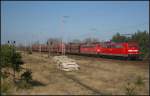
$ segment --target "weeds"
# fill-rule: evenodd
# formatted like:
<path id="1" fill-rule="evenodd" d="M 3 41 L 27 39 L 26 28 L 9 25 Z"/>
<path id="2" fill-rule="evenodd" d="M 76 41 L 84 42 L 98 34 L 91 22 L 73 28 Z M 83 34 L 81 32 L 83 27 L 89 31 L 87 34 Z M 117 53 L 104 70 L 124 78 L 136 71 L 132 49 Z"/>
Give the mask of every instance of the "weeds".
<path id="1" fill-rule="evenodd" d="M 135 89 L 136 87 L 130 83 L 128 81 L 126 88 L 125 86 L 125 91 L 126 95 L 130 96 L 135 95 Z"/>
<path id="2" fill-rule="evenodd" d="M 138 76 L 135 82 L 135 84 L 141 86 L 139 85 L 144 85 L 145 84 L 142 77 L 140 76 Z"/>
<path id="3" fill-rule="evenodd" d="M 21 79 L 26 81 L 28 84 L 32 79 L 32 74 L 31 70 L 28 70 L 21 75 Z"/>
<path id="4" fill-rule="evenodd" d="M 32 87 L 30 83 L 29 83 L 24 80 L 20 80 L 22 81 L 18 82 L 17 87 L 23 89 L 30 89 Z"/>
<path id="5" fill-rule="evenodd" d="M 5 79 L 8 78 L 8 75 L 6 71 L 2 72 L 1 73 L 1 78 Z"/>
<path id="6" fill-rule="evenodd" d="M 12 84 L 5 79 L 3 79 L 3 81 L 1 85 L 1 95 L 5 95 L 4 94 L 6 95 L 9 91 L 12 86 Z"/>
<path id="7" fill-rule="evenodd" d="M 28 54 L 32 54 L 32 53 L 31 49 L 29 52 L 28 50 Z"/>
<path id="8" fill-rule="evenodd" d="M 32 87 L 31 83 L 30 82 L 32 79 L 32 72 L 29 70 L 28 70 L 21 75 L 21 79 L 18 83 L 17 86 L 18 84 L 18 88 L 27 89 Z"/>

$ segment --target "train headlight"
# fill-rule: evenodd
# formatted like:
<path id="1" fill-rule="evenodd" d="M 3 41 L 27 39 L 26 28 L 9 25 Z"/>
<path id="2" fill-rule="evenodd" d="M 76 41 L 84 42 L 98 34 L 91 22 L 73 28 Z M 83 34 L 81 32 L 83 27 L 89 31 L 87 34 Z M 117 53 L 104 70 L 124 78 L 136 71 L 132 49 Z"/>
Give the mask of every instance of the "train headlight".
<path id="1" fill-rule="evenodd" d="M 97 52 L 100 52 L 100 49 L 97 49 Z"/>
<path id="2" fill-rule="evenodd" d="M 138 50 L 128 50 L 128 52 L 138 52 Z"/>

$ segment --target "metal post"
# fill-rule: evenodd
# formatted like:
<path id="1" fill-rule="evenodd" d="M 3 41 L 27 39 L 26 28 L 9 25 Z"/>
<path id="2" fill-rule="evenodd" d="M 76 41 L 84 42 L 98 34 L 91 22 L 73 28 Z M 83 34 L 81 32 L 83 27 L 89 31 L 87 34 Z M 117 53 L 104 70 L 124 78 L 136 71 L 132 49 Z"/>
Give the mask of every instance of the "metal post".
<path id="1" fill-rule="evenodd" d="M 15 65 L 14 69 L 14 81 L 15 83 L 16 72 L 15 74 L 16 69 L 15 68 L 16 68 L 16 64 L 14 63 L 15 64 L 14 67 Z M 13 58 L 14 56 L 14 52 L 15 54 L 14 50 L 15 51 L 14 47 L 15 49 L 15 41 L 13 41 Z"/>
<path id="2" fill-rule="evenodd" d="M 63 38 L 62 41 L 62 55 L 65 55 L 65 50 L 66 52 L 65 47 L 65 42 L 63 45 Z M 63 24 L 65 23 L 64 20 L 65 18 L 69 18 L 69 16 L 63 16 L 62 21 L 62 30 L 63 28 Z M 63 29 L 63 31 L 65 35 L 65 31 Z"/>
<path id="3" fill-rule="evenodd" d="M 41 53 L 41 43 L 40 45 L 40 55 Z"/>
<path id="4" fill-rule="evenodd" d="M 61 39 L 61 46 L 62 56 L 63 54 L 63 44 Z"/>
<path id="5" fill-rule="evenodd" d="M 14 61 L 14 53 L 15 49 L 14 51 L 15 45 L 15 41 L 10 41 L 12 42 L 8 41 L 9 46 L 12 45 L 13 46 L 12 53 L 12 59 L 11 57 L 12 61 Z M 13 64 L 13 73 L 14 71 L 13 79 L 14 83 L 15 81 L 15 73 L 16 75 L 15 70 L 16 66 L 15 62 L 12 62 Z"/>
<path id="6" fill-rule="evenodd" d="M 32 53 L 32 43 L 31 41 L 30 50 Z"/>
<path id="7" fill-rule="evenodd" d="M 50 57 L 50 49 L 49 40 L 48 43 L 48 57 Z"/>
<path id="8" fill-rule="evenodd" d="M 25 56 L 26 48 L 26 40 L 25 42 L 25 47 L 24 54 Z"/>
<path id="9" fill-rule="evenodd" d="M 52 42 L 51 43 L 51 44 L 52 56 L 54 55 L 53 45 L 54 41 Z"/>
<path id="10" fill-rule="evenodd" d="M 61 44 L 61 52 L 63 56 L 63 37 L 62 35 Z M 63 32 L 63 16 L 61 22 L 62 20 L 62 34 Z"/>
<path id="11" fill-rule="evenodd" d="M 49 42 L 49 57 L 51 54 L 51 42 Z"/>
<path id="12" fill-rule="evenodd" d="M 49 58 L 49 44 L 47 40 L 47 44 L 48 56 Z"/>
<path id="13" fill-rule="evenodd" d="M 41 57 L 41 46 L 40 42 L 41 38 L 40 40 L 40 33 L 42 32 L 39 32 L 39 45 L 40 43 L 39 49 L 40 55 Z"/>
<path id="14" fill-rule="evenodd" d="M 32 42 L 33 44 L 33 39 L 31 42 L 31 53 L 33 49 L 32 48 L 32 44 L 33 46 Z M 33 36 L 34 38 L 33 34 L 31 34 L 32 40 L 33 38 L 34 40 Z"/>
<path id="15" fill-rule="evenodd" d="M 41 44 L 39 44 L 39 51 L 41 57 Z"/>

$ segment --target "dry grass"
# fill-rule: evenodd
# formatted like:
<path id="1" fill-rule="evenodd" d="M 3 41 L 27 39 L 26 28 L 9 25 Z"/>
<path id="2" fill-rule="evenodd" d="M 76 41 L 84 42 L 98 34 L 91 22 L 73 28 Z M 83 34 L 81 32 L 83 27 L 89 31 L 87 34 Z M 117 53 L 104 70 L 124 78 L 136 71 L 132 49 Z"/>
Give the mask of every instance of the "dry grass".
<path id="1" fill-rule="evenodd" d="M 127 82 L 134 83 L 137 79 L 138 76 L 141 76 L 143 80 L 144 84 L 142 86 L 134 85 L 136 86 L 135 93 L 137 94 L 148 95 L 149 93 L 149 71 L 148 69 L 137 67 L 139 66 L 132 65 L 126 64 L 128 65 L 107 61 L 102 61 L 104 60 L 99 61 L 95 61 L 92 59 L 86 59 L 86 57 L 82 58 L 75 56 L 71 58 L 77 59 L 76 60 L 81 68 L 79 71 L 73 72 L 66 72 L 63 74 L 57 69 L 54 63 L 51 59 L 52 58 L 48 58 L 47 54 L 42 54 L 42 57 L 41 55 L 37 53 L 32 53 L 34 54 L 27 55 L 27 54 L 23 55 L 23 59 L 26 63 L 22 66 L 25 68 L 29 68 L 32 70 L 33 74 L 33 80 L 40 82 L 38 83 L 40 84 L 35 84 L 32 89 L 16 91 L 14 94 L 35 94 L 33 95 L 40 94 L 48 94 L 55 95 L 59 94 L 64 95 L 72 95 L 76 94 L 83 95 L 94 94 L 93 91 L 95 89 L 99 91 L 99 92 L 103 94 L 122 95 L 126 94 L 125 91 L 124 87 L 126 86 Z M 63 75 L 65 74 L 74 78 L 80 82 L 80 83 L 79 83 Z M 84 85 L 88 86 L 90 88 L 86 88 Z M 80 84 L 81 83 L 84 84 L 82 85 Z"/>

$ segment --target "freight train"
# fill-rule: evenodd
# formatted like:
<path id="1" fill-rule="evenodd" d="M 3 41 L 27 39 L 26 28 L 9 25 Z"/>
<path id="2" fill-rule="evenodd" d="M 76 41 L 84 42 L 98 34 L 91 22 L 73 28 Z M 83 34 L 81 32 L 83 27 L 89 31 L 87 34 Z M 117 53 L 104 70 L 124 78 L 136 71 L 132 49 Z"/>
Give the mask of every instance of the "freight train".
<path id="1" fill-rule="evenodd" d="M 133 42 L 113 43 L 115 42 L 99 42 L 95 43 L 67 43 L 69 44 L 61 43 L 49 45 L 32 45 L 32 51 L 50 52 L 51 52 L 60 54 L 59 53 L 65 52 L 67 54 L 80 54 L 78 55 L 82 54 L 87 55 L 85 54 L 89 55 L 89 54 L 93 55 L 110 56 L 116 56 L 130 58 L 138 58 L 140 53 L 139 51 L 139 47 L 137 43 Z"/>

